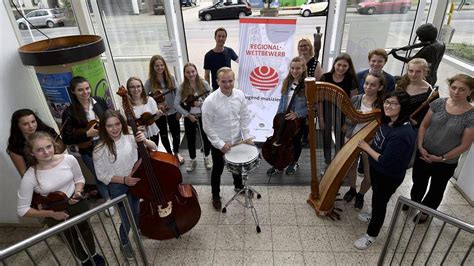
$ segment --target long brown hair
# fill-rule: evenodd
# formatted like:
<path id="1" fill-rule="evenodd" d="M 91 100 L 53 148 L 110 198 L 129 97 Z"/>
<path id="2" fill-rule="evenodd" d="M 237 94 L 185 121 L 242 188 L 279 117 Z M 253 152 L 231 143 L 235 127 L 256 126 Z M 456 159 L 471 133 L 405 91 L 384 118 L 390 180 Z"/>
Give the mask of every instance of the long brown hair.
<path id="1" fill-rule="evenodd" d="M 71 106 L 70 104 L 71 112 L 72 116 L 78 120 L 81 124 L 85 124 L 88 122 L 87 119 L 87 115 L 83 107 L 79 101 L 76 95 L 73 93 L 78 85 L 82 83 L 87 82 L 90 88 L 90 84 L 89 81 L 85 78 L 81 76 L 76 76 L 71 79 L 68 90 L 70 98 L 71 98 Z"/>
<path id="2" fill-rule="evenodd" d="M 104 114 L 102 119 L 100 120 L 99 125 L 99 133 L 100 141 L 96 147 L 95 146 L 95 150 L 99 150 L 100 149 L 104 146 L 106 146 L 110 152 L 111 153 L 113 154 L 114 158 L 113 162 L 115 162 L 117 157 L 115 142 L 110 136 L 107 132 L 106 127 L 106 123 L 109 118 L 115 117 L 120 121 L 122 128 L 121 133 L 122 131 L 122 135 L 125 134 L 129 134 L 129 131 L 127 123 L 125 119 L 120 113 L 120 112 L 112 110 L 107 110 Z"/>
<path id="3" fill-rule="evenodd" d="M 34 171 L 34 175 L 39 186 L 41 186 L 37 177 L 37 170 L 38 160 L 32 155 L 33 151 L 33 147 L 36 140 L 41 139 L 45 139 L 50 140 L 53 145 L 54 149 L 54 154 L 56 154 L 56 151 L 60 149 L 60 146 L 49 133 L 42 131 L 37 131 L 28 136 L 28 137 L 26 141 L 24 151 L 25 157 L 27 161 L 27 165 L 33 167 Z"/>
<path id="4" fill-rule="evenodd" d="M 147 104 L 148 100 L 148 96 L 146 94 L 143 83 L 140 78 L 133 76 L 127 80 L 126 85 L 129 96 L 132 98 L 132 96 L 130 90 L 131 82 L 134 81 L 138 81 L 140 84 L 142 88 L 142 92 L 141 92 L 140 96 L 143 102 L 143 104 Z"/>
<path id="5" fill-rule="evenodd" d="M 368 76 L 372 76 L 379 80 L 379 87 L 380 85 L 382 89 L 377 91 L 377 97 L 375 101 L 372 105 L 373 108 L 377 108 L 381 109 L 383 106 L 383 101 L 386 94 L 385 87 L 385 79 L 383 74 L 377 73 L 370 73 L 370 72 L 365 76 L 364 81 L 365 84 L 365 80 Z"/>
<path id="6" fill-rule="evenodd" d="M 426 60 L 422 58 L 415 58 L 411 60 L 410 60 L 407 65 L 407 72 L 408 72 L 408 68 L 412 65 L 421 65 L 424 69 L 425 75 L 424 80 L 427 74 L 428 76 L 429 67 L 428 69 L 428 64 Z M 411 81 L 410 80 L 407 73 L 405 73 L 396 83 L 396 90 L 402 91 L 406 91 L 407 88 Z"/>
<path id="7" fill-rule="evenodd" d="M 290 63 L 290 69 L 288 73 L 288 74 L 284 80 L 282 85 L 281 92 L 282 95 L 286 94 L 288 87 L 293 81 L 293 77 L 291 74 L 291 64 L 294 63 L 301 63 L 303 67 L 303 72 L 300 78 L 299 82 L 299 86 L 304 85 L 303 82 L 306 77 L 307 77 L 306 64 L 305 60 L 301 57 L 298 56 L 293 58 Z M 304 95 L 304 90 L 300 90 L 298 93 L 299 96 Z"/>
<path id="8" fill-rule="evenodd" d="M 186 68 L 189 67 L 193 67 L 196 71 L 196 83 L 198 91 L 198 94 L 202 94 L 206 92 L 205 91 L 204 80 L 199 76 L 196 65 L 194 64 L 189 62 L 184 65 L 183 69 L 183 73 L 185 73 Z M 190 95 L 194 95 L 193 89 L 191 88 L 189 80 L 186 77 L 186 75 L 184 75 L 184 79 L 182 84 L 181 99 L 183 100 Z"/>
<path id="9" fill-rule="evenodd" d="M 166 62 L 162 56 L 159 55 L 155 55 L 151 57 L 149 64 L 149 78 L 151 89 L 154 92 L 158 90 L 163 90 L 167 89 L 171 91 L 173 91 L 176 89 L 173 85 L 173 80 L 170 73 L 167 65 Z M 161 88 L 161 85 L 157 77 L 157 75 L 154 69 L 154 65 L 157 60 L 161 60 L 163 62 L 164 68 L 163 76 L 164 78 L 165 88 Z"/>
<path id="10" fill-rule="evenodd" d="M 334 60 L 334 62 L 330 71 L 331 74 L 334 74 L 335 70 L 335 66 L 337 62 L 341 60 L 345 60 L 348 63 L 349 67 L 345 74 L 345 76 L 350 76 L 350 77 L 354 82 L 355 80 L 355 86 L 357 86 L 357 78 L 354 66 L 352 59 L 350 55 L 346 53 L 340 53 Z"/>

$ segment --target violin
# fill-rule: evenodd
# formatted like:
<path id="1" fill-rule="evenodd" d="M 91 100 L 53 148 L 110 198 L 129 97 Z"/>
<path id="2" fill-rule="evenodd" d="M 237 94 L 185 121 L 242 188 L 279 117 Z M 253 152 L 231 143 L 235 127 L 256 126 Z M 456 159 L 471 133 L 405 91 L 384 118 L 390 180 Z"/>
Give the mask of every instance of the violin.
<path id="1" fill-rule="evenodd" d="M 304 87 L 304 82 L 301 81 L 295 89 L 295 90 L 285 113 L 280 113 L 276 114 L 273 120 L 273 128 L 274 130 L 273 135 L 267 138 L 262 147 L 262 156 L 268 163 L 280 171 L 293 162 L 294 158 L 293 145 L 292 141 L 294 136 L 298 133 L 301 127 L 302 123 L 301 119 L 288 120 L 284 118 L 291 110 L 295 97 Z"/>
<path id="2" fill-rule="evenodd" d="M 80 142 L 82 143 L 77 144 L 78 147 L 82 149 L 86 149 L 92 146 L 93 142 L 93 138 L 88 138 L 90 139 L 84 142 Z M 99 121 L 97 120 L 92 120 L 88 122 L 86 127 L 85 130 L 86 132 L 90 129 L 92 128 L 97 129 L 99 124 Z M 79 130 L 83 130 L 85 129 L 81 129 Z"/>
<path id="3" fill-rule="evenodd" d="M 129 187 L 130 194 L 143 200 L 140 203 L 139 226 L 141 233 L 146 236 L 153 239 L 161 240 L 177 238 L 182 234 L 192 229 L 200 219 L 201 211 L 196 192 L 192 185 L 188 184 L 182 184 L 182 176 L 179 168 L 180 164 L 177 158 L 170 154 L 162 152 L 149 152 L 146 148 L 143 142 L 137 143 L 138 148 L 138 152 L 142 161 L 133 175 L 141 179 L 135 186 Z M 129 125 L 131 125 L 133 132 L 136 135 L 138 131 L 137 125 L 128 93 L 125 87 L 122 85 L 116 93 L 122 97 L 123 106 Z"/>
<path id="4" fill-rule="evenodd" d="M 67 196 L 64 192 L 60 191 L 50 192 L 47 196 L 43 196 L 35 192 L 33 194 L 32 202 L 31 207 L 35 208 L 39 210 L 52 210 L 57 212 L 66 210 L 66 209 L 69 204 L 69 200 L 73 199 L 78 200 L 86 199 L 90 197 L 90 193 L 87 193 L 80 198 L 71 198 Z"/>
<path id="5" fill-rule="evenodd" d="M 164 93 L 163 93 L 159 90 L 155 91 L 157 92 L 150 92 L 149 95 L 151 97 L 159 104 L 159 103 L 163 103 L 165 101 L 165 97 L 164 96 L 172 92 L 172 90 L 169 90 Z"/>
<path id="6" fill-rule="evenodd" d="M 180 104 L 182 108 L 189 112 L 192 106 L 193 108 L 194 106 L 194 102 L 198 100 L 203 96 L 208 94 L 209 92 L 206 91 L 196 96 L 192 95 L 189 95 L 185 100 L 180 103 L 182 104 Z"/>
<path id="7" fill-rule="evenodd" d="M 148 112 L 144 112 L 138 119 L 136 119 L 137 126 L 149 126 L 153 124 L 157 120 L 160 118 L 160 115 L 156 113 L 157 114 L 152 114 Z"/>

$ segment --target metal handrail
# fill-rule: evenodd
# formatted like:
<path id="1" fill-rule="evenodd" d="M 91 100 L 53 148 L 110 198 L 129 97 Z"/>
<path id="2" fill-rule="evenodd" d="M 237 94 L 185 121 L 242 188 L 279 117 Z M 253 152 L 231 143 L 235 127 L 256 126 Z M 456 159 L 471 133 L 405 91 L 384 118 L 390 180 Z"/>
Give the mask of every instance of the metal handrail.
<path id="1" fill-rule="evenodd" d="M 123 195 L 108 201 L 79 215 L 65 221 L 32 236 L 0 251 L 0 261 L 3 261 L 9 257 L 10 257 L 51 237 L 71 228 L 76 225 L 106 210 L 111 207 L 118 205 L 119 203 L 123 203 L 130 223 L 131 228 L 141 256 L 142 256 L 144 265 L 148 265 L 145 252 L 138 230 L 137 226 L 133 218 L 132 211 L 127 198 L 127 195 Z"/>
<path id="2" fill-rule="evenodd" d="M 430 255 L 433 251 L 446 225 L 449 224 L 458 228 L 456 234 L 444 256 L 443 263 L 457 238 L 461 229 L 471 234 L 474 234 L 474 225 L 468 223 L 434 209 L 413 201 L 403 196 L 399 196 L 394 210 L 388 234 L 382 251 L 379 257 L 378 265 L 384 265 L 384 262 L 397 222 L 399 216 L 403 205 L 410 206 L 411 214 L 415 209 L 429 216 L 429 224 L 436 218 L 444 222 L 435 242 L 431 250 Z M 425 238 L 429 225 L 424 233 L 420 246 L 417 249 L 417 255 Z M 399 237 L 403 234 L 406 226 L 406 221 L 409 215 L 408 215 Z M 421 217 L 419 214 L 415 217 L 416 225 Z M 405 248 L 404 253 L 406 253 L 410 241 Z M 411 233 L 410 240 L 413 235 L 415 227 Z M 468 252 L 463 261 L 467 258 L 469 251 Z M 398 247 L 400 242 L 398 242 L 395 251 Z M 469 250 L 472 249 L 472 244 Z"/>

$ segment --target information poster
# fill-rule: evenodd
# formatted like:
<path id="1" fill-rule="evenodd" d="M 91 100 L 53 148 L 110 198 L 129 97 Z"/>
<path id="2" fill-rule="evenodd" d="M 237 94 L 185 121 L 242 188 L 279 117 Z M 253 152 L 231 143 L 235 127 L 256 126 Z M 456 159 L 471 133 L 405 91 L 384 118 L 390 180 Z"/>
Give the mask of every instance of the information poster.
<path id="1" fill-rule="evenodd" d="M 44 94 L 50 110 L 53 117 L 55 121 L 59 124 L 61 124 L 62 114 L 66 108 L 70 105 L 71 101 L 67 90 L 71 79 L 72 79 L 72 75 L 69 71 L 65 73 L 47 74 L 37 73 L 37 77 Z"/>

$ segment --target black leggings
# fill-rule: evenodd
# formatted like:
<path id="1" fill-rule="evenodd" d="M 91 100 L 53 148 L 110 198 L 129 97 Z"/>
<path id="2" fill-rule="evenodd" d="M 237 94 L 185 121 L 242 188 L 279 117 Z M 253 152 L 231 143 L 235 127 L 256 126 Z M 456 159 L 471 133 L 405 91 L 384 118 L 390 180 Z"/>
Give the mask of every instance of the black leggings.
<path id="1" fill-rule="evenodd" d="M 384 222 L 386 214 L 387 205 L 391 197 L 402 183 L 404 178 L 396 178 L 388 176 L 377 171 L 372 167 L 370 167 L 370 176 L 372 187 L 373 194 L 372 197 L 372 216 L 367 230 L 367 234 L 372 237 L 377 237 Z"/>
<path id="2" fill-rule="evenodd" d="M 202 138 L 202 143 L 204 150 L 204 155 L 207 157 L 210 153 L 211 144 L 207 137 L 207 136 L 204 131 L 202 125 L 202 118 L 198 116 L 198 122 L 196 123 L 191 122 L 190 118 L 185 117 L 184 120 L 184 125 L 188 147 L 189 154 L 191 159 L 195 159 L 196 157 L 196 133 L 200 134 Z M 200 133 L 197 132 L 198 127 L 200 129 Z"/>
<path id="3" fill-rule="evenodd" d="M 70 229 L 63 231 L 64 235 L 66 238 L 68 244 L 73 251 L 76 256 L 79 260 L 84 261 L 89 257 L 87 253 L 82 246 L 78 236 L 77 232 L 74 227 L 70 228 Z M 85 242 L 87 249 L 92 257 L 96 252 L 95 246 L 94 239 L 91 229 L 87 221 L 77 224 L 78 229 L 82 236 Z M 74 217 L 83 213 L 89 210 L 87 201 L 83 200 L 73 205 L 68 205 L 66 211 L 70 216 L 70 218 Z M 50 228 L 62 222 L 62 220 L 56 220 L 52 218 L 45 218 L 44 223 Z"/>
<path id="4" fill-rule="evenodd" d="M 160 131 L 159 135 L 161 136 L 161 141 L 167 152 L 171 154 L 175 152 L 175 154 L 179 152 L 180 138 L 180 130 L 179 121 L 177 118 L 178 113 L 176 113 L 166 116 L 161 116 L 156 122 L 157 125 Z M 168 126 L 171 133 L 173 144 L 173 148 L 172 150 L 168 136 Z"/>

